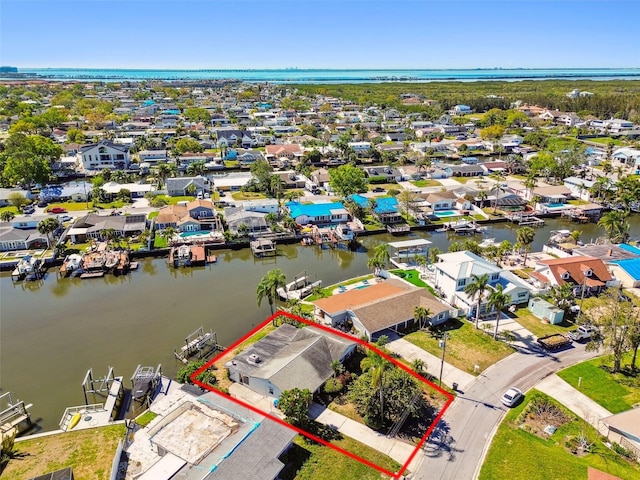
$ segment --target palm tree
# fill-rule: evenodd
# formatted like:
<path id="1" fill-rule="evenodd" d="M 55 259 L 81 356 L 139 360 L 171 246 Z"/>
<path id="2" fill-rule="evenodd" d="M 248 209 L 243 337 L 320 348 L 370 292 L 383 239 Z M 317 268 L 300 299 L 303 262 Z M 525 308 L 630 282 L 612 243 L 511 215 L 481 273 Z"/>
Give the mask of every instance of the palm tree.
<path id="1" fill-rule="evenodd" d="M 493 179 L 494 179 L 496 183 L 494 187 L 495 193 L 495 197 L 494 208 L 493 213 L 495 214 L 497 210 L 499 196 L 502 185 L 506 177 L 500 172 L 497 172 L 491 175 Z"/>
<path id="2" fill-rule="evenodd" d="M 4 222 L 9 222 L 15 218 L 15 214 L 12 211 L 6 210 L 1 213 L 0 214 L 0 219 Z"/>
<path id="3" fill-rule="evenodd" d="M 533 191 L 537 186 L 538 185 L 537 178 L 537 174 L 534 172 L 529 172 L 524 182 L 524 185 L 528 193 L 528 198 L 531 198 Z"/>
<path id="4" fill-rule="evenodd" d="M 59 221 L 56 217 L 50 217 L 43 220 L 38 224 L 37 229 L 39 233 L 47 235 L 48 247 L 51 248 L 53 241 L 52 235 L 61 225 Z"/>
<path id="5" fill-rule="evenodd" d="M 421 255 L 417 255 L 415 258 L 416 263 L 424 272 L 424 267 L 428 264 L 428 260 L 425 256 Z"/>
<path id="6" fill-rule="evenodd" d="M 384 416 L 384 373 L 387 363 L 384 358 L 371 350 L 368 350 L 367 356 L 361 361 L 361 368 L 363 372 L 370 372 L 371 376 L 371 385 L 374 389 L 378 389 L 380 405 L 380 419 L 382 423 Z"/>
<path id="7" fill-rule="evenodd" d="M 477 330 L 479 327 L 479 323 L 480 311 L 485 292 L 490 291 L 489 280 L 488 274 L 477 275 L 473 274 L 471 280 L 471 282 L 464 287 L 464 292 L 472 298 L 477 297 L 477 302 L 475 316 L 475 326 Z"/>
<path id="8" fill-rule="evenodd" d="M 191 163 L 187 168 L 186 173 L 191 176 L 204 175 L 207 171 L 207 169 L 204 161 L 198 161 Z"/>
<path id="9" fill-rule="evenodd" d="M 526 268 L 527 256 L 531 249 L 531 245 L 535 237 L 535 230 L 531 227 L 525 226 L 517 229 L 517 242 L 521 244 L 524 249 L 525 253 L 524 258 L 524 265 Z"/>
<path id="10" fill-rule="evenodd" d="M 330 366 L 334 372 L 333 376 L 334 378 L 344 372 L 344 367 L 340 360 L 333 360 L 330 364 Z"/>
<path id="11" fill-rule="evenodd" d="M 177 235 L 178 231 L 176 228 L 169 226 L 160 233 L 161 238 L 165 239 L 166 241 L 169 246 L 172 242 L 173 238 Z"/>
<path id="12" fill-rule="evenodd" d="M 495 340 L 497 339 L 498 329 L 500 319 L 502 311 L 505 307 L 511 303 L 511 297 L 507 294 L 503 292 L 503 287 L 501 284 L 497 284 L 493 292 L 489 295 L 488 300 L 488 308 L 495 309 L 496 313 L 496 323 L 493 338 Z"/>
<path id="13" fill-rule="evenodd" d="M 424 373 L 426 366 L 425 362 L 421 359 L 417 358 L 412 363 L 412 368 L 415 373 L 422 376 Z"/>
<path id="14" fill-rule="evenodd" d="M 424 324 L 428 319 L 430 317 L 431 313 L 429 309 L 421 306 L 416 306 L 414 309 L 414 319 L 418 321 L 420 328 L 424 328 Z"/>
<path id="15" fill-rule="evenodd" d="M 294 233 L 298 225 L 296 221 L 292 217 L 287 215 L 282 220 L 282 224 L 285 229 L 287 229 L 293 233 Z"/>
<path id="16" fill-rule="evenodd" d="M 160 186 L 165 184 L 167 178 L 175 173 L 175 168 L 172 164 L 168 164 L 164 163 L 166 164 L 161 164 L 156 167 L 157 174 L 160 180 L 161 185 Z"/>
<path id="17" fill-rule="evenodd" d="M 369 258 L 367 261 L 367 268 L 374 271 L 376 275 L 377 275 L 379 271 L 382 267 L 382 263 L 381 262 L 376 256 Z"/>
<path id="18" fill-rule="evenodd" d="M 381 243 L 374 248 L 374 257 L 380 262 L 382 266 L 387 266 L 390 260 L 390 256 L 389 247 L 387 243 Z"/>
<path id="19" fill-rule="evenodd" d="M 613 243 L 622 243 L 628 240 L 630 225 L 626 220 L 627 214 L 626 212 L 612 210 L 612 211 L 605 213 L 598 222 L 598 226 L 604 228 L 607 238 Z"/>
<path id="20" fill-rule="evenodd" d="M 277 292 L 278 288 L 284 288 L 286 284 L 286 278 L 280 269 L 275 269 L 267 272 L 267 273 L 260 281 L 257 288 L 256 297 L 258 306 L 260 306 L 263 299 L 266 297 L 269 303 L 271 314 L 274 315 L 274 304 L 277 300 L 278 296 Z"/>
<path id="21" fill-rule="evenodd" d="M 428 250 L 429 261 L 433 264 L 437 263 L 438 259 L 438 256 L 443 253 L 442 252 L 438 247 L 433 247 Z"/>

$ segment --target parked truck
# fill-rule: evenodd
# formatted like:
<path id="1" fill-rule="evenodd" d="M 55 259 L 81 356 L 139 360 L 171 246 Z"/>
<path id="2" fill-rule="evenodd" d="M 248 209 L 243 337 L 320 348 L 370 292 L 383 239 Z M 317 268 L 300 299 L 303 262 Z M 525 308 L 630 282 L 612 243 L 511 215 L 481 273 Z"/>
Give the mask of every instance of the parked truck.
<path id="1" fill-rule="evenodd" d="M 574 341 L 582 342 L 583 341 L 589 341 L 594 335 L 598 333 L 598 329 L 593 325 L 581 325 L 576 329 L 569 332 L 569 337 Z"/>

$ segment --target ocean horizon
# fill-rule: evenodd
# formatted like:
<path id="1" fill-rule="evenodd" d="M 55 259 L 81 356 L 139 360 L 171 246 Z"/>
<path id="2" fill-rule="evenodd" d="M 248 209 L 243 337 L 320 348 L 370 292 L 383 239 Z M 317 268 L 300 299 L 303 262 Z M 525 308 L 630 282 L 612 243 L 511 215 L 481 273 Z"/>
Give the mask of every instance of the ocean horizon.
<path id="1" fill-rule="evenodd" d="M 514 81 L 521 80 L 570 79 L 608 80 L 615 79 L 640 79 L 640 68 L 551 68 L 543 69 L 535 68 L 419 69 L 300 69 L 296 68 L 274 69 L 103 69 L 81 68 L 18 68 L 18 74 L 37 78 L 57 80 L 111 81 L 174 80 L 213 80 L 232 79 L 250 82 L 296 83 L 353 83 L 386 82 L 471 81 L 493 80 Z M 4 78 L 10 77 L 0 74 Z"/>

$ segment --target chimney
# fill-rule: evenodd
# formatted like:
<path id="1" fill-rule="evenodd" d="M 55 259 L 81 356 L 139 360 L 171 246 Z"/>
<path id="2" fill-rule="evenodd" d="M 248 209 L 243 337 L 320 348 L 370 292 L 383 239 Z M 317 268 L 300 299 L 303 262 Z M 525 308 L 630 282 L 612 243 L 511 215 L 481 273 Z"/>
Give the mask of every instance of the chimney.
<path id="1" fill-rule="evenodd" d="M 610 248 L 607 253 L 607 256 L 610 257 L 612 256 L 613 250 Z"/>

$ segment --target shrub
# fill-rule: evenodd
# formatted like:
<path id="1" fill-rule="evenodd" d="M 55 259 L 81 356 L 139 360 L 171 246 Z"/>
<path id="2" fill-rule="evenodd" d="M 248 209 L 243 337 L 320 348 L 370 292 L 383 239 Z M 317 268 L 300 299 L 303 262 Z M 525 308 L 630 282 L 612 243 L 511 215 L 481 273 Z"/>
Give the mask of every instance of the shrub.
<path id="1" fill-rule="evenodd" d="M 340 392 L 342 390 L 343 386 L 339 379 L 335 378 L 331 378 L 325 383 L 325 387 L 324 388 L 325 392 L 331 394 Z"/>

